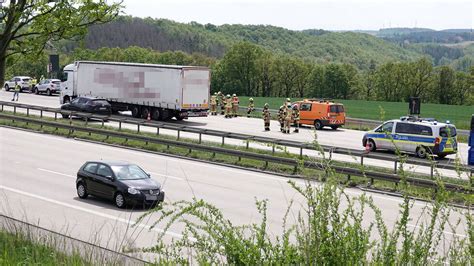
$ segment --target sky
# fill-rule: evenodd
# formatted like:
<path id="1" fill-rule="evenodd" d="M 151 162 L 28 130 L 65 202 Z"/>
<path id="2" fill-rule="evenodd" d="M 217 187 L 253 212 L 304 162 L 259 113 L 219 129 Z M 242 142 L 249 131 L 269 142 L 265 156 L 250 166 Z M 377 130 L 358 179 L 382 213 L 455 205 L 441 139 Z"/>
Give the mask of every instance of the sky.
<path id="1" fill-rule="evenodd" d="M 187 23 L 194 21 L 203 24 L 210 23 L 215 25 L 230 24 L 258 24 L 278 26 L 293 30 L 314 29 L 337 30 L 377 30 L 381 28 L 398 27 L 416 27 L 429 28 L 437 30 L 459 28 L 469 29 L 474 27 L 474 1 L 458 0 L 364 0 L 360 1 L 352 0 L 247 0 L 133 0 L 124 0 L 124 13 L 137 17 L 165 18 L 179 22 Z"/>

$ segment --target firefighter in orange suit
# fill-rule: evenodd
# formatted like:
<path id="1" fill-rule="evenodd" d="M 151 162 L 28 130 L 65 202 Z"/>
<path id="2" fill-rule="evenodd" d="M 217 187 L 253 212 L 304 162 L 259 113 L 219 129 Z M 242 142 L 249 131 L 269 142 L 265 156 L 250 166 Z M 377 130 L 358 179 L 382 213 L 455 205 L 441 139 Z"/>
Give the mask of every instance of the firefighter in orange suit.
<path id="1" fill-rule="evenodd" d="M 229 94 L 226 96 L 225 109 L 225 118 L 230 118 L 232 117 L 231 113 L 232 109 L 232 100 L 230 95 Z"/>
<path id="2" fill-rule="evenodd" d="M 268 103 L 265 103 L 262 114 L 263 116 L 264 123 L 264 127 L 265 131 L 270 131 L 270 125 L 271 115 L 269 110 Z"/>
<path id="3" fill-rule="evenodd" d="M 232 101 L 232 115 L 233 117 L 237 117 L 237 115 L 239 107 L 239 98 L 235 95 L 237 94 L 233 94 Z"/>

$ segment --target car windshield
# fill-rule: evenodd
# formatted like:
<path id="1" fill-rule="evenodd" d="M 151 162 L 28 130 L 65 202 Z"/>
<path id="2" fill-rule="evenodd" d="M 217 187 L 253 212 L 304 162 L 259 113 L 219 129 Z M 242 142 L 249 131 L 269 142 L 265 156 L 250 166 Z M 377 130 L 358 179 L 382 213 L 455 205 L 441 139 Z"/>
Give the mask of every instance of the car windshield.
<path id="1" fill-rule="evenodd" d="M 141 168 L 136 165 L 115 165 L 111 167 L 115 175 L 118 180 L 126 180 L 141 179 L 145 179 L 150 178 Z"/>
<path id="2" fill-rule="evenodd" d="M 440 128 L 440 133 L 439 133 L 441 137 L 455 137 L 457 135 L 456 128 L 453 126 L 445 126 Z"/>

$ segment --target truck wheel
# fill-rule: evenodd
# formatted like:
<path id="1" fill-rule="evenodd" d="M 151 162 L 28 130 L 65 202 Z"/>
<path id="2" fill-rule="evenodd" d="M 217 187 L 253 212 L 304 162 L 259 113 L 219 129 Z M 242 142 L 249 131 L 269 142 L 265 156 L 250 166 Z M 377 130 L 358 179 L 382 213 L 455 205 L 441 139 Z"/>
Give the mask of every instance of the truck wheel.
<path id="1" fill-rule="evenodd" d="M 171 118 L 169 114 L 169 111 L 167 110 L 162 110 L 161 119 L 164 121 L 166 121 L 170 119 Z"/>
<path id="2" fill-rule="evenodd" d="M 314 123 L 314 126 L 316 130 L 318 130 L 322 129 L 323 126 L 321 121 L 320 120 L 316 120 Z"/>
<path id="3" fill-rule="evenodd" d="M 152 119 L 157 121 L 160 120 L 160 110 L 157 108 L 153 108 L 152 110 L 151 117 Z"/>
<path id="4" fill-rule="evenodd" d="M 8 84 L 5 84 L 5 90 L 8 92 L 10 88 L 9 88 Z"/>
<path id="5" fill-rule="evenodd" d="M 147 107 L 143 107 L 145 108 L 142 108 L 142 112 L 141 116 L 143 119 L 147 119 L 148 118 L 148 114 L 150 113 L 149 109 Z"/>
<path id="6" fill-rule="evenodd" d="M 175 117 L 177 121 L 181 121 L 185 118 L 181 117 L 179 114 L 175 116 Z"/>
<path id="7" fill-rule="evenodd" d="M 140 118 L 140 110 L 138 106 L 133 106 L 131 109 L 132 113 L 132 117 L 139 118 Z"/>

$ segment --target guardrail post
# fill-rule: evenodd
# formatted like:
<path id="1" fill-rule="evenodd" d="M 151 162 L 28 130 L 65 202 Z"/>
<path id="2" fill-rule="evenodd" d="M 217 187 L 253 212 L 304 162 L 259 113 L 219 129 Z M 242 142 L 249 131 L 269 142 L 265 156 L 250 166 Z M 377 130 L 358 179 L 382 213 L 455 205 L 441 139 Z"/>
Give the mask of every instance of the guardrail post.
<path id="1" fill-rule="evenodd" d="M 105 127 L 104 126 L 104 119 L 102 119 L 102 123 L 101 128 Z"/>
<path id="2" fill-rule="evenodd" d="M 333 148 L 330 148 L 329 153 L 329 160 L 333 160 L 332 159 Z"/>
<path id="3" fill-rule="evenodd" d="M 4 110 L 4 105 L 2 103 L 1 108 L 2 113 Z"/>
<path id="4" fill-rule="evenodd" d="M 16 106 L 14 106 L 14 113 L 16 116 Z"/>
<path id="5" fill-rule="evenodd" d="M 225 137 L 223 135 L 222 137 L 222 141 L 221 146 L 224 146 L 225 140 L 224 142 Z"/>
<path id="6" fill-rule="evenodd" d="M 394 163 L 394 172 L 396 175 L 397 171 L 397 168 L 398 160 L 395 160 Z"/>
<path id="7" fill-rule="evenodd" d="M 202 133 L 199 133 L 199 144 L 201 144 L 202 140 Z"/>
<path id="8" fill-rule="evenodd" d="M 276 154 L 275 153 L 275 144 L 272 144 L 272 155 Z"/>
<path id="9" fill-rule="evenodd" d="M 86 115 L 85 120 L 85 125 L 87 128 L 88 122 L 88 118 Z M 90 135 L 90 134 L 89 133 L 89 135 Z"/>
<path id="10" fill-rule="evenodd" d="M 160 129 L 161 128 L 157 127 L 157 131 L 156 134 L 159 135 L 160 133 L 159 134 Z"/>
<path id="11" fill-rule="evenodd" d="M 140 133 L 140 124 L 137 124 L 137 133 Z"/>
<path id="12" fill-rule="evenodd" d="M 249 149 L 249 141 L 247 138 L 246 143 L 246 149 Z"/>
<path id="13" fill-rule="evenodd" d="M 40 113 L 40 118 L 43 118 L 43 110 L 41 108 Z"/>
<path id="14" fill-rule="evenodd" d="M 431 179 L 433 179 L 434 173 L 434 165 L 432 162 L 430 169 L 430 175 Z"/>
<path id="15" fill-rule="evenodd" d="M 362 153 L 361 155 L 361 166 L 365 165 L 364 164 L 364 157 Z"/>
<path id="16" fill-rule="evenodd" d="M 26 108 L 27 112 L 27 116 L 29 116 L 29 108 Z"/>
<path id="17" fill-rule="evenodd" d="M 265 164 L 264 169 L 267 169 L 268 167 L 268 161 L 265 161 Z"/>
<path id="18" fill-rule="evenodd" d="M 119 127 L 118 129 L 120 132 L 121 129 L 122 121 L 120 119 L 119 123 Z"/>
<path id="19" fill-rule="evenodd" d="M 55 112 L 55 120 L 57 120 L 57 112 Z"/>
<path id="20" fill-rule="evenodd" d="M 300 159 L 304 158 L 303 157 L 303 147 L 300 147 Z"/>
<path id="21" fill-rule="evenodd" d="M 180 140 L 180 130 L 178 130 L 177 133 L 177 140 Z"/>

